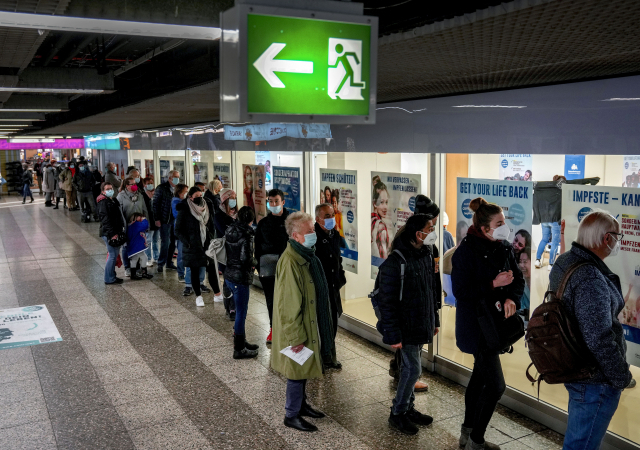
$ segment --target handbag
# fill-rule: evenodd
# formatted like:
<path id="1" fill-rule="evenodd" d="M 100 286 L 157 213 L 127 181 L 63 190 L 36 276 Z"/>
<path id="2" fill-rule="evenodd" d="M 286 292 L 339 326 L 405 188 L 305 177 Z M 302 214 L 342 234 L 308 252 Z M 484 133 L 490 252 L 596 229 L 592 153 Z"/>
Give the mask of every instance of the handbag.
<path id="1" fill-rule="evenodd" d="M 226 241 L 226 237 L 218 238 L 211 239 L 209 246 L 205 253 L 209 258 L 216 259 L 217 263 L 226 264 L 226 246 L 225 248 Z"/>
<path id="2" fill-rule="evenodd" d="M 126 235 L 123 230 L 122 232 L 118 233 L 117 237 L 114 239 L 109 239 L 108 244 L 112 247 L 119 247 L 123 245 L 126 241 Z"/>
<path id="3" fill-rule="evenodd" d="M 277 254 L 269 254 L 260 256 L 259 271 L 259 277 L 274 277 L 276 274 L 276 269 L 278 261 L 280 256 Z"/>
<path id="4" fill-rule="evenodd" d="M 506 319 L 502 314 L 502 319 L 494 317 L 483 298 L 479 302 L 481 311 L 478 311 L 478 321 L 487 349 L 503 353 L 512 353 L 514 344 L 519 340 L 523 338 L 525 334 L 524 327 L 524 321 L 517 313 Z M 502 313 L 502 307 L 499 311 Z"/>

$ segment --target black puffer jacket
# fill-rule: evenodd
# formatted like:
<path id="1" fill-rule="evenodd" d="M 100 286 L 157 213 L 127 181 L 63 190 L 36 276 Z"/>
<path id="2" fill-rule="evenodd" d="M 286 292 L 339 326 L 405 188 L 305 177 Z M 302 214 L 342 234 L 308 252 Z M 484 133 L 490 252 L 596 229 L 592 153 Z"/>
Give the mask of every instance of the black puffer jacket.
<path id="1" fill-rule="evenodd" d="M 237 284 L 248 285 L 252 284 L 254 268 L 256 263 L 253 253 L 254 249 L 254 230 L 248 225 L 237 221 L 227 228 L 226 235 L 226 251 L 227 261 L 225 273 L 225 279 Z"/>
<path id="2" fill-rule="evenodd" d="M 381 318 L 378 328 L 383 335 L 383 342 L 389 345 L 401 343 L 407 345 L 422 345 L 432 342 L 434 336 L 435 328 L 440 326 L 438 312 L 441 293 L 438 289 L 441 284 L 436 282 L 435 265 L 431 246 L 424 246 L 420 249 L 416 249 L 413 245 L 405 243 L 403 238 L 399 237 L 393 243 L 394 250 L 379 268 L 378 288 L 379 292 L 377 297 Z M 401 301 L 400 302 L 401 264 L 405 264 L 405 275 Z M 396 249 L 400 251 L 406 260 L 396 253 Z"/>
<path id="3" fill-rule="evenodd" d="M 328 285 L 330 300 L 333 308 L 337 309 L 339 317 L 342 313 L 342 307 L 340 294 L 340 290 L 346 283 L 345 273 L 342 264 L 342 258 L 340 250 L 340 234 L 333 229 L 329 234 L 316 223 L 315 228 L 317 239 L 315 253 L 322 265 Z"/>
<path id="4" fill-rule="evenodd" d="M 219 195 L 217 200 L 216 202 L 216 197 L 211 191 L 207 189 L 204 194 L 203 196 L 209 201 L 208 205 L 210 206 L 210 213 L 214 216 L 218 213 L 222 213 L 222 212 L 219 208 Z"/>
<path id="5" fill-rule="evenodd" d="M 147 195 L 147 191 L 143 189 L 140 193 L 143 197 L 147 211 L 148 215 L 149 229 L 150 231 L 154 231 L 159 228 L 155 225 L 155 217 L 153 211 L 152 199 Z"/>
<path id="6" fill-rule="evenodd" d="M 455 333 L 458 348 L 463 352 L 471 354 L 476 353 L 483 338 L 478 322 L 478 302 L 484 301 L 494 315 L 494 320 L 504 320 L 504 304 L 507 299 L 511 299 L 516 305 L 516 310 L 520 309 L 520 302 L 525 286 L 525 281 L 516 261 L 511 244 L 506 241 L 492 241 L 484 237 L 472 226 L 452 257 L 452 283 L 453 293 L 457 300 Z M 514 278 L 511 284 L 493 289 L 493 281 L 500 272 L 512 270 Z M 495 305 L 500 302 L 500 309 Z"/>
<path id="7" fill-rule="evenodd" d="M 214 220 L 216 232 L 216 237 L 220 238 L 226 235 L 227 228 L 237 221 L 234 219 L 230 216 L 221 210 L 218 211 L 220 212 L 215 215 Z"/>
<path id="8" fill-rule="evenodd" d="M 73 178 L 72 184 L 73 183 L 79 193 L 93 193 L 93 188 L 96 182 L 92 173 L 86 167 L 84 171 L 77 169 Z"/>
<path id="9" fill-rule="evenodd" d="M 214 226 L 213 219 L 210 214 L 207 224 L 207 237 L 204 244 L 202 244 L 200 229 L 200 225 L 197 219 L 193 216 L 187 203 L 186 199 L 177 204 L 176 209 L 179 215 L 176 219 L 174 231 L 176 236 L 183 244 L 182 255 L 184 267 L 206 267 L 209 261 L 212 261 L 205 253 L 209 246 L 210 242 L 214 235 Z"/>
<path id="10" fill-rule="evenodd" d="M 255 257 L 259 264 L 261 256 L 271 254 L 281 255 L 286 250 L 289 238 L 285 228 L 285 220 L 290 214 L 288 210 L 283 207 L 283 212 L 281 216 L 277 216 L 270 213 L 259 222 L 256 230 L 255 245 Z"/>
<path id="11" fill-rule="evenodd" d="M 170 224 L 174 218 L 173 217 L 171 206 L 173 195 L 170 183 L 166 181 L 157 186 L 152 203 L 153 205 L 153 212 L 155 221 L 159 221 L 163 224 Z"/>
<path id="12" fill-rule="evenodd" d="M 102 194 L 97 199 L 97 206 L 98 216 L 100 220 L 100 236 L 105 236 L 109 239 L 118 234 L 124 231 L 125 224 L 118 200 L 115 197 L 110 199 Z"/>

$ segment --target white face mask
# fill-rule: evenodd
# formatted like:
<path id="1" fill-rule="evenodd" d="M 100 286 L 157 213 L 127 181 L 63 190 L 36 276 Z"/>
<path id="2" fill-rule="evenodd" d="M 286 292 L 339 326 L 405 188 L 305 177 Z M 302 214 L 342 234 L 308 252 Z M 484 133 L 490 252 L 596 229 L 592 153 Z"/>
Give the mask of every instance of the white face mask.
<path id="1" fill-rule="evenodd" d="M 493 238 L 497 240 L 507 240 L 510 234 L 510 229 L 508 225 L 504 224 L 499 227 L 495 228 L 491 228 L 494 230 L 493 234 Z"/>
<path id="2" fill-rule="evenodd" d="M 611 252 L 608 256 L 609 257 L 613 257 L 618 255 L 621 246 L 621 242 L 620 240 L 616 240 L 616 241 L 613 248 L 612 248 L 608 246 L 610 248 Z"/>
<path id="3" fill-rule="evenodd" d="M 438 236 L 436 232 L 434 231 L 427 235 L 423 242 L 426 245 L 432 245 L 436 243 Z"/>

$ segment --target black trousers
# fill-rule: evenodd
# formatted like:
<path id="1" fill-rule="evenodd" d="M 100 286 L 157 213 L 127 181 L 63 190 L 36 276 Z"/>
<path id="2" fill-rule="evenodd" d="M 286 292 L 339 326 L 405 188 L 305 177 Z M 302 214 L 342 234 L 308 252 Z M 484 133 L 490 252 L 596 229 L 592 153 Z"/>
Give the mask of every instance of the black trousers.
<path id="1" fill-rule="evenodd" d="M 275 283 L 275 276 L 273 277 L 260 277 L 260 282 L 263 288 L 264 293 L 269 316 L 270 326 L 271 329 L 272 323 L 273 306 Z"/>
<path id="2" fill-rule="evenodd" d="M 218 274 L 214 263 L 209 263 L 206 268 L 209 283 L 214 293 L 220 292 L 218 277 Z M 189 266 L 191 271 L 192 283 L 192 287 L 197 297 L 201 295 L 201 288 L 199 278 L 200 266 Z"/>
<path id="3" fill-rule="evenodd" d="M 167 260 L 166 264 L 167 266 L 176 265 L 173 261 L 175 251 L 176 247 L 176 238 L 174 232 L 174 225 L 172 224 L 170 228 L 170 238 L 167 256 Z M 197 274 L 200 272 L 194 272 Z M 192 275 L 193 277 L 193 273 L 192 271 Z"/>
<path id="4" fill-rule="evenodd" d="M 506 389 L 505 380 L 498 353 L 480 349 L 474 356 L 474 367 L 465 395 L 465 417 L 463 427 L 472 428 L 471 439 L 476 443 L 483 443 L 486 430 L 498 402 Z"/>

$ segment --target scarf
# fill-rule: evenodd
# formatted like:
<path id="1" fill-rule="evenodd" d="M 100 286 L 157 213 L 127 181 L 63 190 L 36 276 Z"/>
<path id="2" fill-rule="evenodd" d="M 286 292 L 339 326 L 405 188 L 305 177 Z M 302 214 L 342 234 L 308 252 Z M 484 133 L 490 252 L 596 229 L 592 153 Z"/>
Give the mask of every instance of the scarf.
<path id="1" fill-rule="evenodd" d="M 209 212 L 205 201 L 202 206 L 199 206 L 192 201 L 192 199 L 188 198 L 187 201 L 188 206 L 192 215 L 199 223 L 201 241 L 203 246 L 205 244 L 207 236 L 207 230 L 206 226 L 208 222 L 209 218 Z"/>
<path id="2" fill-rule="evenodd" d="M 329 295 L 328 284 L 320 261 L 315 254 L 315 248 L 307 248 L 291 238 L 289 242 L 295 251 L 303 257 L 310 265 L 310 272 L 315 286 L 317 321 L 320 338 L 321 348 L 321 354 L 324 361 L 331 361 L 334 347 L 334 342 L 332 320 L 330 313 Z"/>

